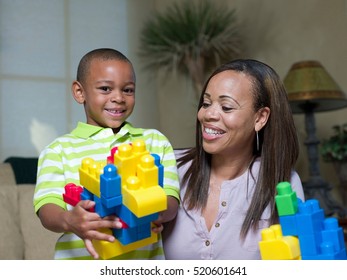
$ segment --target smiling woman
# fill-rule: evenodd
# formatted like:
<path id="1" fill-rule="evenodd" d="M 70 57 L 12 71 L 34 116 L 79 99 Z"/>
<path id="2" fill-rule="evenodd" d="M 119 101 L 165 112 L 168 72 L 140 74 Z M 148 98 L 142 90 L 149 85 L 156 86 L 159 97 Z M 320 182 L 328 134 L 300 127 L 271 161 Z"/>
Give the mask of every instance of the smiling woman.
<path id="1" fill-rule="evenodd" d="M 235 60 L 220 66 L 215 70 L 207 81 L 201 93 L 198 109 L 196 125 L 196 146 L 181 153 L 178 159 L 179 174 L 181 185 L 180 195 L 183 200 L 175 220 L 165 225 L 163 236 L 166 258 L 171 259 L 261 259 L 258 243 L 261 239 L 260 233 L 262 229 L 278 222 L 278 215 L 275 205 L 276 185 L 282 181 L 290 181 L 299 198 L 305 200 L 301 181 L 294 168 L 298 155 L 298 143 L 296 131 L 285 89 L 277 73 L 270 66 L 255 60 Z"/>

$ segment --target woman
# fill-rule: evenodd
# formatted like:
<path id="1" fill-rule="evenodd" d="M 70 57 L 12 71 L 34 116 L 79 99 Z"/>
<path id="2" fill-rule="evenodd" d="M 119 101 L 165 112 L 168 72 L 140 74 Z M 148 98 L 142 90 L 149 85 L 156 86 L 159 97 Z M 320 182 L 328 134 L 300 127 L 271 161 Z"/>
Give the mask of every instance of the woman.
<path id="1" fill-rule="evenodd" d="M 300 199 L 304 200 L 301 180 L 294 170 L 299 148 L 296 130 L 285 89 L 279 77 L 271 67 L 258 61 L 248 59 L 246 60 L 236 60 L 221 66 L 207 80 L 199 102 L 196 127 L 196 146 L 183 152 L 179 157 L 178 163 L 181 187 L 180 193 L 182 201 L 179 211 L 175 220 L 165 225 L 163 239 L 166 259 L 261 259 L 258 243 L 261 239 L 261 230 L 279 222 L 275 204 L 276 186 L 280 181 L 289 181 Z"/>

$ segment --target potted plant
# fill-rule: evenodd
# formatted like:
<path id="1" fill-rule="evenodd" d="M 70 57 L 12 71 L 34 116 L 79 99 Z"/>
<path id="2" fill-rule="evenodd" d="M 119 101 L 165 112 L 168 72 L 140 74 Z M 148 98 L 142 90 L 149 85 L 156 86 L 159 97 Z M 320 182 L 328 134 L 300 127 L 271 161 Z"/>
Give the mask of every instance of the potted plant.
<path id="1" fill-rule="evenodd" d="M 340 125 L 336 125 L 332 127 L 334 131 L 333 135 L 329 138 L 322 141 L 321 150 L 321 154 L 324 161 L 332 163 L 336 171 L 340 184 L 341 191 L 343 196 L 343 201 L 345 205 L 347 202 L 347 142 L 347 123 Z"/>
<path id="2" fill-rule="evenodd" d="M 185 0 L 183 1 L 175 2 L 162 13 L 158 12 L 152 14 L 152 15 L 145 24 L 141 33 L 140 42 L 139 55 L 143 60 L 145 69 L 157 71 L 159 70 L 169 73 L 180 73 L 187 74 L 192 80 L 198 97 L 209 71 L 225 61 L 234 59 L 240 55 L 242 49 L 241 44 L 241 37 L 237 25 L 235 10 L 227 7 L 217 5 L 214 1 L 204 0 L 197 1 Z"/>

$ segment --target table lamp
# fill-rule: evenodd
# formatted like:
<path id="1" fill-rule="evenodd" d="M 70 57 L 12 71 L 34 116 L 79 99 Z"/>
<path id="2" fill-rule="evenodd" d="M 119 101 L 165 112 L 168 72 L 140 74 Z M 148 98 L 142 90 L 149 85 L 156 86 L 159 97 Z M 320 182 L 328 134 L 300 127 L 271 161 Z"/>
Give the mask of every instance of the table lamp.
<path id="1" fill-rule="evenodd" d="M 309 61 L 296 62 L 292 65 L 284 80 L 284 84 L 287 91 L 289 100 L 293 114 L 305 113 L 305 126 L 307 137 L 304 143 L 307 148 L 309 164 L 309 179 L 303 185 L 306 199 L 314 198 L 319 201 L 322 209 L 324 209 L 326 215 L 329 216 L 336 214 L 340 217 L 346 217 L 347 210 L 340 206 L 338 202 L 333 199 L 331 195 L 332 186 L 321 177 L 319 166 L 319 157 L 318 146 L 320 142 L 316 135 L 316 129 L 314 113 L 339 109 L 347 107 L 347 100 L 340 88 L 322 65 L 317 61 Z"/>

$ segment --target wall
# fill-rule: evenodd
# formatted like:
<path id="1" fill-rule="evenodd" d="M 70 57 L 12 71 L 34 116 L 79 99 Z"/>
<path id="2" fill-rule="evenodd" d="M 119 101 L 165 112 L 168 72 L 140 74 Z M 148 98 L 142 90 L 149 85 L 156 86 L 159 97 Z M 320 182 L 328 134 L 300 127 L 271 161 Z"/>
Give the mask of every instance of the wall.
<path id="1" fill-rule="evenodd" d="M 95 48 L 104 47 L 116 48 L 124 53 L 134 62 L 135 71 L 139 69 L 136 53 L 136 43 L 134 34 L 140 26 L 128 26 L 136 16 L 131 14 L 138 8 L 144 11 L 140 6 L 151 2 L 116 0 L 104 0 L 100 2 L 92 0 L 0 0 L 0 7 L 0 157 L 1 161 L 10 156 L 37 156 L 44 146 L 60 135 L 67 133 L 73 129 L 78 121 L 85 121 L 85 117 L 83 107 L 75 102 L 71 94 L 71 82 L 75 78 L 78 62 L 85 53 Z M 128 119 L 140 126 L 154 125 L 158 120 L 156 99 L 150 96 L 156 93 L 144 80 L 144 76 L 138 75 L 138 86 L 137 103 L 134 114 Z"/>
<path id="2" fill-rule="evenodd" d="M 225 5 L 230 8 L 235 8 L 239 22 L 239 29 L 244 38 L 244 57 L 253 58 L 260 60 L 272 66 L 283 79 L 292 64 L 298 61 L 311 59 L 320 61 L 344 91 L 347 92 L 347 81 L 346 77 L 347 69 L 347 1 L 343 0 L 326 1 L 322 0 L 262 0 L 236 0 L 232 1 L 216 0 L 212 3 Z M 158 87 L 161 94 L 160 100 L 161 112 L 161 128 L 169 137 L 176 147 L 185 147 L 194 144 L 194 135 L 192 131 L 195 125 L 196 103 L 192 98 L 192 91 L 190 82 L 184 78 L 173 78 L 169 80 L 158 80 Z M 319 139 L 328 138 L 332 132 L 333 125 L 347 122 L 347 109 L 316 114 L 316 132 Z M 294 115 L 295 120 L 301 145 L 301 150 L 299 160 L 297 164 L 297 169 L 302 179 L 306 180 L 309 176 L 308 171 L 307 152 L 304 143 L 306 136 L 304 121 L 304 115 Z M 338 183 L 336 175 L 331 164 L 320 161 L 320 167 L 323 178 L 336 186 Z M 156 4 L 158 10 L 163 10 L 173 2 L 168 0 L 157 0 Z"/>

